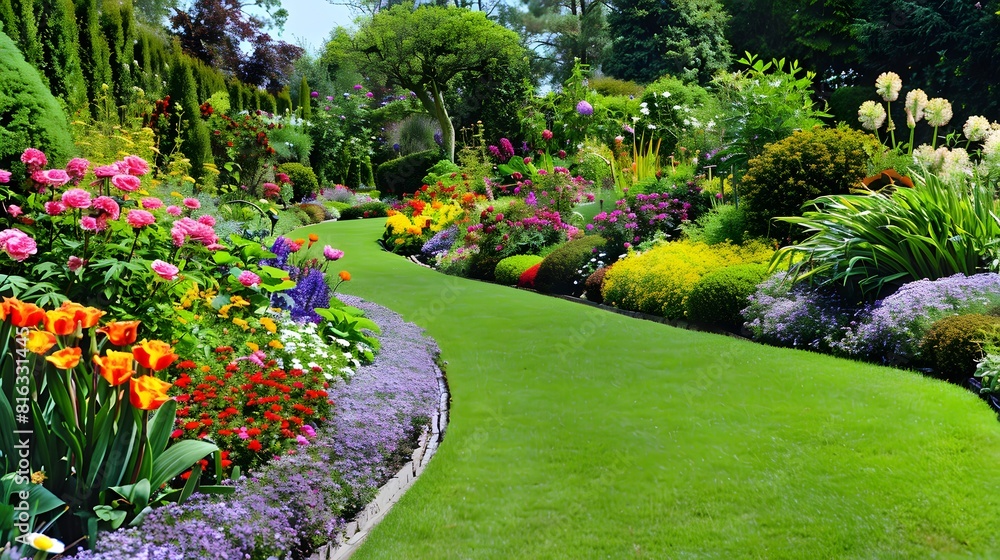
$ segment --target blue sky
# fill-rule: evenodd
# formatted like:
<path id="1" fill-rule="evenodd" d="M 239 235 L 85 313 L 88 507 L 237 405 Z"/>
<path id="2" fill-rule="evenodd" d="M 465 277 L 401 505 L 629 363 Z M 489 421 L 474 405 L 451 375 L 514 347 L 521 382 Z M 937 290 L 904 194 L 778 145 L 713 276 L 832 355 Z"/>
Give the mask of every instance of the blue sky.
<path id="1" fill-rule="evenodd" d="M 345 6 L 334 5 L 324 0 L 282 0 L 282 6 L 290 13 L 282 33 L 277 33 L 272 30 L 271 34 L 287 42 L 304 47 L 311 53 L 315 53 L 322 47 L 329 35 L 331 30 L 338 26 L 353 27 L 351 11 Z"/>

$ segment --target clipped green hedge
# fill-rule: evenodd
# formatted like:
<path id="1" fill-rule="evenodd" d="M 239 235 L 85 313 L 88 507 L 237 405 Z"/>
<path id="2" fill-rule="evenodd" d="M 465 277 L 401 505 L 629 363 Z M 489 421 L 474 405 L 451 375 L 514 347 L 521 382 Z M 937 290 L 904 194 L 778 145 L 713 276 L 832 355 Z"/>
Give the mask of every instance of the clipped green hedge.
<path id="1" fill-rule="evenodd" d="M 503 259 L 496 265 L 494 274 L 496 282 L 505 285 L 515 285 L 518 281 L 524 272 L 533 266 L 542 262 L 543 257 L 535 255 L 517 255 Z"/>
<path id="2" fill-rule="evenodd" d="M 56 99 L 42 81 L 37 71 L 27 63 L 15 44 L 6 34 L 0 32 L 0 169 L 11 171 L 15 177 L 23 177 L 25 169 L 19 158 L 26 148 L 37 148 L 46 154 L 50 168 L 64 164 L 74 153 L 74 147 L 67 118 Z"/>
<path id="3" fill-rule="evenodd" d="M 380 191 L 401 198 L 404 194 L 416 192 L 423 184 L 423 178 L 428 172 L 440 159 L 440 150 L 434 149 L 414 153 L 400 158 L 394 159 L 379 165 L 375 174 L 376 183 Z"/>
<path id="4" fill-rule="evenodd" d="M 382 202 L 376 201 L 360 204 L 362 205 L 352 206 L 341 211 L 340 219 L 343 220 L 366 218 L 378 218 L 387 216 L 388 205 Z"/>
<path id="5" fill-rule="evenodd" d="M 977 367 L 977 362 L 983 358 L 983 342 L 990 334 L 995 339 L 1000 332 L 1000 317 L 977 314 L 948 316 L 935 322 L 924 338 L 921 348 L 921 357 L 933 367 L 935 376 L 960 384 L 974 375 Z"/>
<path id="6" fill-rule="evenodd" d="M 605 245 L 606 241 L 602 236 L 589 235 L 565 243 L 548 255 L 541 263 L 536 279 L 535 286 L 538 291 L 566 295 L 579 295 L 583 293 L 585 278 L 578 278 L 577 273 L 594 255 L 597 250 Z"/>
<path id="7" fill-rule="evenodd" d="M 313 169 L 297 162 L 289 162 L 278 165 L 278 172 L 287 174 L 292 182 L 293 196 L 293 201 L 300 201 L 319 191 L 319 184 L 318 179 Z"/>
<path id="8" fill-rule="evenodd" d="M 742 310 L 748 306 L 750 297 L 755 293 L 757 287 L 767 276 L 768 265 L 764 264 L 746 264 L 728 267 L 710 272 L 701 277 L 694 285 L 686 301 L 687 319 L 702 324 L 716 326 L 732 330 L 738 330 L 743 326 Z"/>

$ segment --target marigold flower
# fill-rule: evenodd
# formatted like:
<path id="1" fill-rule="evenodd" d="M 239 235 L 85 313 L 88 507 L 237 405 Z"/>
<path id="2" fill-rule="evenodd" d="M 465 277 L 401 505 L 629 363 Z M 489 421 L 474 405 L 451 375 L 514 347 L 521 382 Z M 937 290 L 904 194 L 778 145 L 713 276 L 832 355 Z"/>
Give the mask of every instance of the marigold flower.
<path id="1" fill-rule="evenodd" d="M 4 307 L 7 315 L 15 327 L 32 327 L 36 326 L 45 319 L 45 311 L 36 305 L 29 303 L 23 302 L 15 298 L 4 298 Z"/>
<path id="2" fill-rule="evenodd" d="M 57 340 L 55 335 L 50 332 L 36 329 L 29 332 L 25 346 L 28 351 L 39 355 L 43 355 L 56 344 Z"/>
<path id="3" fill-rule="evenodd" d="M 277 332 L 277 326 L 275 322 L 269 317 L 263 317 L 259 319 L 259 323 L 269 332 L 273 334 Z"/>
<path id="4" fill-rule="evenodd" d="M 82 352 L 81 348 L 77 347 L 71 347 L 62 349 L 46 357 L 45 359 L 59 369 L 68 370 L 76 367 L 81 360 Z"/>
<path id="5" fill-rule="evenodd" d="M 74 333 L 76 329 L 75 313 L 71 310 L 60 308 L 58 309 L 46 311 L 44 320 L 45 328 L 50 333 L 61 336 L 69 335 Z"/>
<path id="6" fill-rule="evenodd" d="M 133 365 L 133 353 L 108 350 L 105 356 L 94 355 L 93 362 L 98 366 L 100 375 L 112 386 L 118 386 L 129 380 L 133 374 L 132 363 Z"/>
<path id="7" fill-rule="evenodd" d="M 165 342 L 158 340 L 148 340 L 144 339 L 137 346 L 132 347 L 132 354 L 138 364 L 154 371 L 162 371 L 180 357 L 173 352 L 173 348 Z"/>
<path id="8" fill-rule="evenodd" d="M 339 277 L 343 282 L 349 281 L 351 280 L 351 276 L 349 272 L 347 271 L 342 271 L 339 273 Z"/>
<path id="9" fill-rule="evenodd" d="M 133 407 L 142 410 L 153 410 L 157 409 L 169 399 L 166 391 L 171 387 L 170 383 L 161 380 L 153 376 L 146 375 L 138 378 L 134 378 L 130 380 L 130 402 Z"/>
<path id="10" fill-rule="evenodd" d="M 309 239 L 310 245 L 316 242 L 320 239 L 318 235 L 314 233 L 310 233 L 308 236 L 308 241 Z"/>
<path id="11" fill-rule="evenodd" d="M 114 321 L 107 323 L 104 327 L 97 329 L 97 331 L 106 334 L 108 338 L 113 345 L 121 347 L 133 344 L 137 338 L 137 329 L 141 322 L 137 319 L 132 321 Z"/>

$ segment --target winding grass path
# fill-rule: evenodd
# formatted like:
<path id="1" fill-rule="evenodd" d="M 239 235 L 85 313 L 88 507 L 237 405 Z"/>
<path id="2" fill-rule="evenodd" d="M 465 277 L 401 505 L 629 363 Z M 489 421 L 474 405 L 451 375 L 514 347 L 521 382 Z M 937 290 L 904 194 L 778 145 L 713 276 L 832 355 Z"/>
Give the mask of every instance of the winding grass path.
<path id="1" fill-rule="evenodd" d="M 418 482 L 373 533 L 354 559 L 741 558 L 927 558 L 1000 556 L 1000 491 L 1000 424 L 987 406 L 965 390 L 913 374 L 799 351 L 772 348 L 730 338 L 681 330 L 515 289 L 445 276 L 379 250 L 380 219 L 318 225 L 309 229 L 348 254 L 340 264 L 354 276 L 342 289 L 389 307 L 427 329 L 441 346 L 453 395 L 452 422 L 440 451 Z"/>

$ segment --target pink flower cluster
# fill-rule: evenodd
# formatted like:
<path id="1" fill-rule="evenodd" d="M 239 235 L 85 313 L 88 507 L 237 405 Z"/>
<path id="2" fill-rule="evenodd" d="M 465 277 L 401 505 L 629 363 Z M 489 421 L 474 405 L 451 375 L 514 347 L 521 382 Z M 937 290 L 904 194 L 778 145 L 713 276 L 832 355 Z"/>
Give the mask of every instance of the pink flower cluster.
<path id="1" fill-rule="evenodd" d="M 257 286 L 261 284 L 261 278 L 256 274 L 250 271 L 245 270 L 239 275 L 238 280 L 242 285 L 246 287 L 250 287 Z"/>
<path id="2" fill-rule="evenodd" d="M 165 280 L 172 281 L 178 279 L 179 267 L 158 259 L 152 262 L 150 266 L 154 273 Z"/>
<path id="3" fill-rule="evenodd" d="M 182 246 L 188 238 L 201 243 L 206 246 L 216 245 L 218 238 L 213 227 L 190 218 L 185 217 L 174 222 L 171 233 L 174 245 L 178 247 Z"/>
<path id="4" fill-rule="evenodd" d="M 0 232 L 0 248 L 12 258 L 17 261 L 20 262 L 25 260 L 37 252 L 37 245 L 34 239 L 22 231 L 17 229 L 7 229 Z"/>

